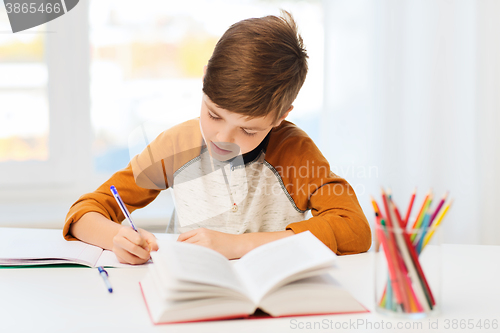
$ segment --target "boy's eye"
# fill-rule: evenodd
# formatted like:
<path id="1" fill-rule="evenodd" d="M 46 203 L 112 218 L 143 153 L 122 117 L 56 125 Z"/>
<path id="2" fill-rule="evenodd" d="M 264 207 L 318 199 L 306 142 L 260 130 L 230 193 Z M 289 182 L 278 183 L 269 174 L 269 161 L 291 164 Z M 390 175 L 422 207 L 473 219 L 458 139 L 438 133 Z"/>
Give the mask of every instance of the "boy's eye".
<path id="1" fill-rule="evenodd" d="M 246 135 L 251 136 L 253 136 L 257 134 L 257 132 L 248 132 L 243 128 L 241 128 L 242 132 Z M 213 120 L 217 121 L 223 119 L 215 116 L 210 112 L 208 112 L 209 117 Z"/>
<path id="2" fill-rule="evenodd" d="M 241 128 L 241 129 L 245 135 L 252 136 L 256 135 L 258 133 L 256 132 L 247 132 L 245 129 Z"/>
<path id="3" fill-rule="evenodd" d="M 214 120 L 219 120 L 222 118 L 216 117 L 209 112 L 208 113 L 209 117 Z"/>

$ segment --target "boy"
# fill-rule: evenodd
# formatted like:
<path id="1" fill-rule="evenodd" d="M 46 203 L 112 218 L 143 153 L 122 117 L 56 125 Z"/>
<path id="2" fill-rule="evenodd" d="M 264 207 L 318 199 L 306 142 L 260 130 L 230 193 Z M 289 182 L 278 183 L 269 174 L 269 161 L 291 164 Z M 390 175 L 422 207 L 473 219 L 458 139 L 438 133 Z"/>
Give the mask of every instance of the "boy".
<path id="1" fill-rule="evenodd" d="M 117 172 L 94 192 L 83 196 L 70 208 L 63 231 L 66 240 L 78 239 L 113 251 L 121 262 L 135 264 L 145 263 L 158 247 L 154 235 L 142 229 L 137 233 L 127 226 L 119 225 L 124 218 L 109 189 L 114 184 L 130 211 L 147 206 L 163 189 L 172 188 L 175 202 L 175 217 L 170 230 L 180 234 L 178 241 L 198 244 L 216 250 L 228 258 L 239 258 L 257 246 L 304 231 L 309 230 L 337 254 L 347 254 L 367 251 L 371 244 L 370 228 L 351 187 L 347 182 L 330 171 L 329 164 L 309 137 L 295 125 L 285 120 L 307 75 L 307 55 L 295 23 L 289 13 L 283 12 L 282 17 L 270 16 L 240 21 L 229 28 L 217 43 L 212 56 L 204 70 L 202 103 L 200 117 L 176 126 L 162 133 L 140 154 L 134 157 L 126 168 Z M 305 220 L 305 212 L 312 210 L 312 218 Z"/>

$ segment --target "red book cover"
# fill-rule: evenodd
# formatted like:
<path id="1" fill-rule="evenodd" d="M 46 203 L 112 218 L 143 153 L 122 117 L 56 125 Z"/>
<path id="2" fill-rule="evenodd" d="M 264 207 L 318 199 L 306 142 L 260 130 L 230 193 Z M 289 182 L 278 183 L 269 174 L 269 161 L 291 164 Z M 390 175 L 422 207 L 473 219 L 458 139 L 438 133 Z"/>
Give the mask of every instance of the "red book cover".
<path id="1" fill-rule="evenodd" d="M 150 319 L 154 325 L 174 324 L 185 323 L 189 323 L 209 321 L 229 320 L 234 319 L 258 319 L 281 318 L 291 317 L 308 316 L 331 315 L 340 314 L 363 313 L 371 312 L 369 310 L 360 303 L 360 305 L 365 309 L 362 311 L 335 312 L 333 313 L 318 313 L 304 314 L 292 315 L 280 316 L 274 317 L 262 311 L 257 310 L 255 314 L 249 315 L 250 314 L 245 314 L 230 316 L 215 317 L 185 321 L 167 322 L 162 322 L 156 323 L 154 321 L 143 290 L 142 284 L 139 282 L 141 293 L 143 297 Z"/>

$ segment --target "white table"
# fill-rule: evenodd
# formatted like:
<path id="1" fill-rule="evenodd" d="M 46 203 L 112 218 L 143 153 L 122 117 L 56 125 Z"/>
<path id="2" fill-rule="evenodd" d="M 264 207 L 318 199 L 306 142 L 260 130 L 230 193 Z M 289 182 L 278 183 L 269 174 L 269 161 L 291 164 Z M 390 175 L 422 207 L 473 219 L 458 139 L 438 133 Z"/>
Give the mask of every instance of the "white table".
<path id="1" fill-rule="evenodd" d="M 392 325 L 392 332 L 453 332 L 457 331 L 472 332 L 500 332 L 499 328 L 452 330 L 453 320 L 459 325 L 461 319 L 475 324 L 486 319 L 500 321 L 500 246 L 443 245 L 443 276 L 442 313 L 436 317 L 417 321 L 391 319 L 374 312 L 373 279 L 373 253 L 339 257 L 339 269 L 334 276 L 372 313 L 341 315 L 249 320 L 232 320 L 212 322 L 155 326 L 151 323 L 142 298 L 138 283 L 146 272 L 146 267 L 108 269 L 114 292 L 109 294 L 96 270 L 88 268 L 36 268 L 0 269 L 0 332 L 184 332 L 316 332 L 320 331 L 385 332 L 380 325 Z M 396 329 L 398 325 L 415 325 L 411 328 Z M 429 330 L 429 324 L 438 325 L 439 329 Z M 316 321 L 317 329 L 307 329 L 307 325 L 314 325 Z M 334 329 L 343 325 L 344 329 Z M 450 328 L 446 329 L 447 322 Z"/>

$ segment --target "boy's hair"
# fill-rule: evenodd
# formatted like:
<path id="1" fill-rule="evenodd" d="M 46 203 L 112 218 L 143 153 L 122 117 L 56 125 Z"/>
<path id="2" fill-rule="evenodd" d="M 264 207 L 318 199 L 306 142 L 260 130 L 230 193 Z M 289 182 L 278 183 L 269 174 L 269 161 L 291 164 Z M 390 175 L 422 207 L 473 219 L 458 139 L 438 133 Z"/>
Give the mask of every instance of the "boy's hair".
<path id="1" fill-rule="evenodd" d="M 203 82 L 203 92 L 220 108 L 247 116 L 251 118 L 270 116 L 274 123 L 290 108 L 305 80 L 308 68 L 307 61 L 308 57 L 301 37 L 298 33 L 296 24 L 290 13 L 282 10 L 281 17 L 271 16 L 247 19 L 233 24 L 219 40 L 208 63 Z"/>

